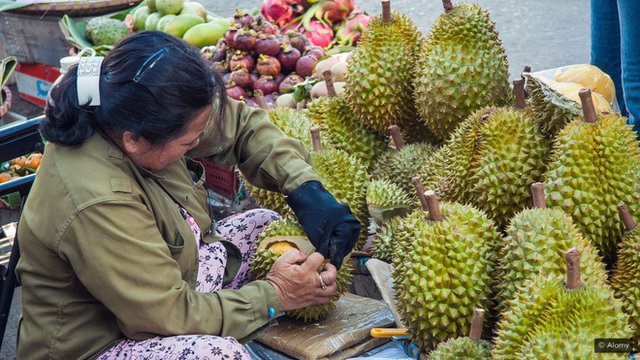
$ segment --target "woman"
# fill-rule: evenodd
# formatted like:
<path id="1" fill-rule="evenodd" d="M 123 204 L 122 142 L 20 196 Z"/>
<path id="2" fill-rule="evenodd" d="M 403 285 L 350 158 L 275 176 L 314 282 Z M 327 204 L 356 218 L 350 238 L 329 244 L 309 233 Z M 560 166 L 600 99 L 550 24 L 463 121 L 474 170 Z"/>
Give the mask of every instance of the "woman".
<path id="1" fill-rule="evenodd" d="M 104 60 L 83 58 L 78 66 L 71 69 L 53 90 L 41 131 L 47 142 L 42 163 L 18 225 L 22 255 L 16 271 L 23 288 L 23 314 L 19 331 L 18 356 L 26 359 L 86 359 L 249 358 L 242 344 L 268 325 L 279 312 L 327 302 L 335 289 L 336 269 L 354 245 L 361 228 L 347 206 L 338 203 L 322 186 L 310 165 L 309 155 L 300 142 L 286 138 L 269 122 L 266 112 L 226 98 L 222 77 L 213 73 L 196 48 L 158 30 L 133 34 L 121 41 Z M 186 153 L 224 164 L 237 164 L 246 177 L 259 186 L 283 192 L 318 252 L 308 256 L 294 249 L 282 255 L 264 281 L 247 282 L 247 263 L 259 230 L 279 215 L 262 208 L 213 224 L 208 211 L 202 166 L 188 157 Z M 321 273 L 317 272 L 326 256 L 332 260 Z"/>

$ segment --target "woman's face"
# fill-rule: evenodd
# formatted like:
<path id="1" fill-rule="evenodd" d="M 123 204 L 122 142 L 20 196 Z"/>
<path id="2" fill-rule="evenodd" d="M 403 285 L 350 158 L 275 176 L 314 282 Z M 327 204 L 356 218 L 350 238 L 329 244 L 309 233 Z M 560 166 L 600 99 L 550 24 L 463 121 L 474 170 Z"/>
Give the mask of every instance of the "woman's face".
<path id="1" fill-rule="evenodd" d="M 181 136 L 170 141 L 162 146 L 152 146 L 145 138 L 125 133 L 124 137 L 125 151 L 135 164 L 149 171 L 158 171 L 175 162 L 184 156 L 187 152 L 195 147 L 199 144 L 200 137 L 208 123 L 211 115 L 212 107 L 210 106 L 205 109 L 194 119 L 188 124 L 186 132 Z"/>

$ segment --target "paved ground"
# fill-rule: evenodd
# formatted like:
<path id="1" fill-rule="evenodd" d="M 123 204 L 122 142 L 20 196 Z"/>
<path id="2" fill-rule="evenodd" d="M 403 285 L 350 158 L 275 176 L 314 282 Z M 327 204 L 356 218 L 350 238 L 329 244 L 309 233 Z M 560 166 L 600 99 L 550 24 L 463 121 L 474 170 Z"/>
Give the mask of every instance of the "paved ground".
<path id="1" fill-rule="evenodd" d="M 548 69 L 575 63 L 585 63 L 589 61 L 589 14 L 588 10 L 589 0 L 478 0 L 477 2 L 489 11 L 504 44 L 509 61 L 511 78 L 519 76 L 525 65 L 531 66 L 534 71 Z M 427 35 L 431 25 L 442 12 L 441 0 L 391 0 L 391 9 L 405 14 L 413 20 L 420 31 Z M 230 16 L 238 9 L 260 8 L 261 0 L 238 0 L 234 1 L 208 0 L 200 0 L 208 10 L 221 15 Z M 15 327 L 20 293 L 18 292 L 14 302 L 13 312 L 7 332 L 7 336 L 0 352 L 0 359 L 14 359 Z M 10 110 L 29 117 L 40 114 L 43 110 L 17 99 Z M 370 14 L 379 14 L 381 7 L 379 1 L 369 0 L 355 0 L 355 3 Z"/>

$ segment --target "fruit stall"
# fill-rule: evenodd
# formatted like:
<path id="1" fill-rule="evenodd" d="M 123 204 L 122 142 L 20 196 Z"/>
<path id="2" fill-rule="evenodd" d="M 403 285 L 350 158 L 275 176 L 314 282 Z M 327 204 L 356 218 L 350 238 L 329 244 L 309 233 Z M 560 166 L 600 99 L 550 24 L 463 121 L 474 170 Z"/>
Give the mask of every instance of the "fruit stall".
<path id="1" fill-rule="evenodd" d="M 61 58 L 106 55 L 120 39 L 136 31 L 161 30 L 196 46 L 204 59 L 223 76 L 228 96 L 264 110 L 285 135 L 300 140 L 311 153 L 312 163 L 324 186 L 341 202 L 348 205 L 364 229 L 347 264 L 338 271 L 337 292 L 328 303 L 286 313 L 246 346 L 257 359 L 342 359 L 364 357 L 422 359 L 488 359 L 633 358 L 640 350 L 640 236 L 635 227 L 640 216 L 640 141 L 621 115 L 612 79 L 599 68 L 582 62 L 548 69 L 525 69 L 513 79 L 503 42 L 489 11 L 477 3 L 442 0 L 441 12 L 426 33 L 419 29 L 409 15 L 395 10 L 393 0 L 381 0 L 377 12 L 365 12 L 352 0 L 257 0 L 254 8 L 234 10 L 233 16 L 218 15 L 196 0 L 113 1 L 108 7 L 65 8 L 63 3 L 50 3 L 44 26 L 55 26 L 57 45 L 31 30 L 37 40 L 22 44 L 14 33 L 42 3 L 0 10 L 0 26 L 6 59 L 6 79 L 16 70 L 20 98 L 43 107 L 47 90 L 59 75 Z M 309 253 L 315 249 L 304 243 L 273 241 L 284 236 L 305 237 L 283 195 L 253 186 L 238 169 L 198 159 L 205 165 L 210 203 L 218 217 L 257 206 L 277 211 L 284 217 L 265 228 L 251 263 L 251 277 L 262 280 L 280 254 L 293 246 Z M 36 176 L 43 149 L 30 149 L 0 164 L 0 188 L 25 176 Z M 20 208 L 19 195 L 2 194 L 0 205 L 8 213 Z M 0 138 L 11 129 L 8 125 L 0 127 Z M 5 90 L 0 100 L 11 103 Z"/>

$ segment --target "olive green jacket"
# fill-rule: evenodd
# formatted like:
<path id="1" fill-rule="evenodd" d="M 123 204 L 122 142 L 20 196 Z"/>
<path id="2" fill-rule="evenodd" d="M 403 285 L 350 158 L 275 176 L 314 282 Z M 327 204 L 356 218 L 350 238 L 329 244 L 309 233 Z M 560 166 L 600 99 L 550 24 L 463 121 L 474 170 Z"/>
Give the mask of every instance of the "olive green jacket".
<path id="1" fill-rule="evenodd" d="M 240 265 L 239 251 L 233 245 L 211 234 L 212 220 L 209 216 L 202 165 L 186 157 L 157 173 L 150 173 L 136 166 L 115 144 L 98 134 L 79 147 L 66 147 L 48 143 L 37 177 L 19 221 L 18 233 L 22 255 L 16 271 L 23 288 L 23 312 L 19 330 L 18 355 L 20 359 L 91 359 L 124 338 L 144 339 L 156 336 L 188 334 L 209 334 L 246 339 L 273 320 L 269 315 L 280 311 L 279 298 L 274 288 L 265 281 L 255 281 L 238 290 L 223 290 L 212 293 L 194 291 L 198 268 L 197 240 L 174 202 L 181 204 L 195 219 L 207 241 L 223 241 L 229 253 L 224 281 L 229 283 Z M 279 130 L 269 122 L 265 112 L 233 101 L 228 108 L 228 122 L 224 144 L 214 143 L 213 135 L 207 130 L 194 154 L 228 164 L 237 164 L 255 184 L 288 193 L 305 181 L 318 179 L 310 166 L 309 154 L 300 142 L 285 138 Z"/>

